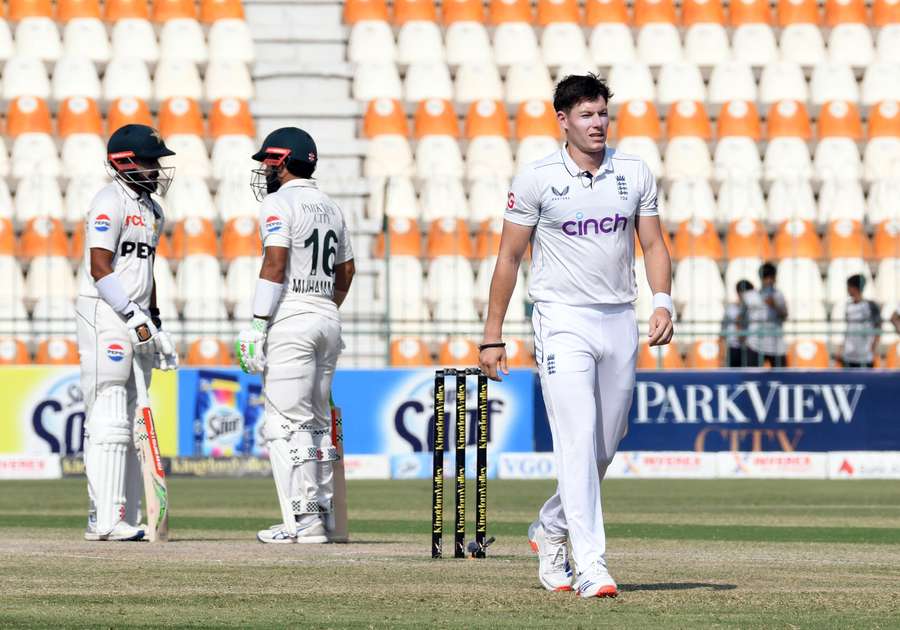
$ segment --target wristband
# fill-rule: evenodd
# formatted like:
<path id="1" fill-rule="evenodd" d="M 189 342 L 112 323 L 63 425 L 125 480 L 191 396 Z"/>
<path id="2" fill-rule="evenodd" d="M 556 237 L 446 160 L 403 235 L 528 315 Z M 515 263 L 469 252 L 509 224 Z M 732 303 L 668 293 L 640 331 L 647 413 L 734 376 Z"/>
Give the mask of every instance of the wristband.
<path id="1" fill-rule="evenodd" d="M 149 314 L 151 321 L 158 330 L 162 329 L 160 314 L 160 309 L 151 307 L 149 310 Z"/>
<path id="2" fill-rule="evenodd" d="M 664 308 L 670 313 L 670 317 L 674 316 L 674 305 L 670 295 L 665 293 L 657 293 L 653 295 L 652 302 L 654 310 L 657 308 Z"/>
<path id="3" fill-rule="evenodd" d="M 261 278 L 257 280 L 255 295 L 253 303 L 253 313 L 254 317 L 268 318 L 274 309 L 283 292 L 283 284 L 277 283 Z"/>
<path id="4" fill-rule="evenodd" d="M 479 344 L 479 352 L 480 352 L 486 349 L 493 348 L 505 348 L 506 344 L 503 342 L 493 342 L 491 343 Z"/>
<path id="5" fill-rule="evenodd" d="M 114 271 L 96 281 L 95 285 L 101 298 L 118 313 L 124 315 L 131 302 L 120 280 Z"/>

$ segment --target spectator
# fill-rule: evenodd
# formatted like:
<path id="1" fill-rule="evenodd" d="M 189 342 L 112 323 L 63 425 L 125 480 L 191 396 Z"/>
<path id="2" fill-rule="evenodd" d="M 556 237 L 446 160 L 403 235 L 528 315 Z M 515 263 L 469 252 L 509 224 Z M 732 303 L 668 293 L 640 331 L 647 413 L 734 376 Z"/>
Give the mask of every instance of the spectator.
<path id="1" fill-rule="evenodd" d="M 746 329 L 746 322 L 742 317 L 745 306 L 744 298 L 746 293 L 753 290 L 753 284 L 747 280 L 743 279 L 737 283 L 736 288 L 738 298 L 737 302 L 733 302 L 726 305 L 722 326 L 722 334 L 721 338 L 727 349 L 726 365 L 731 368 L 742 367 L 744 363 L 744 344 L 745 338 L 740 333 Z"/>
<path id="2" fill-rule="evenodd" d="M 747 331 L 745 359 L 745 366 L 760 367 L 767 361 L 772 367 L 786 367 L 786 346 L 783 333 L 783 324 L 788 314 L 784 295 L 775 288 L 776 268 L 774 264 L 767 262 L 760 266 L 759 274 L 762 286 L 759 291 L 747 291 L 744 297 L 744 310 L 742 317 L 747 323 Z"/>
<path id="3" fill-rule="evenodd" d="M 900 303 L 898 305 L 890 320 L 894 327 L 897 332 L 900 333 Z"/>
<path id="4" fill-rule="evenodd" d="M 845 310 L 846 334 L 841 359 L 845 368 L 870 368 L 874 366 L 874 359 L 879 341 L 879 334 L 872 331 L 880 329 L 882 323 L 879 306 L 874 301 L 863 299 L 862 292 L 865 286 L 865 278 L 858 274 L 849 277 L 847 281 L 847 290 L 849 297 Z"/>

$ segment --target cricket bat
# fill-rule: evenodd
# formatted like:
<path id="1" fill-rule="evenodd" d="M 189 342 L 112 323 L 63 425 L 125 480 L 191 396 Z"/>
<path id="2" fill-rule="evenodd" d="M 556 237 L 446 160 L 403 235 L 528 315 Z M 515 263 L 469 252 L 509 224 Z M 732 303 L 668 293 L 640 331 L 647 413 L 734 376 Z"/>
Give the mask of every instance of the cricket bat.
<path id="1" fill-rule="evenodd" d="M 344 543 L 349 542 L 348 519 L 343 439 L 341 410 L 334 405 L 333 399 L 331 399 L 332 437 L 333 444 L 337 451 L 338 459 L 333 462 L 333 507 L 335 527 L 331 537 L 332 542 Z"/>
<path id="2" fill-rule="evenodd" d="M 133 369 L 137 394 L 137 406 L 134 430 L 134 437 L 138 455 L 141 464 L 145 495 L 145 510 L 148 527 L 147 535 L 150 542 L 168 542 L 168 492 L 147 388 L 144 375 L 136 356 L 133 363 Z"/>

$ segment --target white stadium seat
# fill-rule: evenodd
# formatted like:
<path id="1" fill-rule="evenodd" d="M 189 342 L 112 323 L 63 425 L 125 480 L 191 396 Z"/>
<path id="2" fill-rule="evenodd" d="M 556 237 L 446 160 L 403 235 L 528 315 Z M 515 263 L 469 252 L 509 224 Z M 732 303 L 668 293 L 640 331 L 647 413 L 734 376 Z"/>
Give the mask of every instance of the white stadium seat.
<path id="1" fill-rule="evenodd" d="M 863 105 L 871 106 L 883 101 L 900 100 L 900 63 L 876 62 L 866 67 L 861 86 L 861 101 Z"/>
<path id="2" fill-rule="evenodd" d="M 160 59 L 179 59 L 198 64 L 207 63 L 208 53 L 203 31 L 198 21 L 192 18 L 176 18 L 168 20 L 162 24 L 159 37 Z"/>
<path id="3" fill-rule="evenodd" d="M 823 181 L 830 178 L 849 179 L 859 179 L 862 175 L 862 165 L 859 150 L 855 141 L 849 138 L 837 137 L 827 137 L 819 140 L 814 153 L 814 176 Z"/>
<path id="4" fill-rule="evenodd" d="M 703 79 L 698 66 L 690 62 L 674 62 L 662 65 L 657 81 L 657 91 L 659 104 L 666 106 L 678 101 L 685 100 L 706 102 L 706 90 Z"/>
<path id="5" fill-rule="evenodd" d="M 366 156 L 364 163 L 364 174 L 368 177 L 410 175 L 413 170 L 413 157 L 409 142 L 405 136 L 390 134 L 384 134 L 368 140 Z"/>
<path id="6" fill-rule="evenodd" d="M 783 61 L 798 64 L 802 66 L 811 67 L 826 61 L 826 50 L 821 30 L 814 24 L 802 23 L 800 24 L 789 24 L 782 30 L 780 42 L 781 57 Z"/>
<path id="7" fill-rule="evenodd" d="M 514 63 L 508 67 L 506 81 L 506 102 L 516 104 L 532 100 L 542 100 L 553 91 L 553 84 L 548 69 L 541 60 L 530 63 Z"/>
<path id="8" fill-rule="evenodd" d="M 101 83 L 93 62 L 87 57 L 80 57 L 63 56 L 57 62 L 53 71 L 52 86 L 52 96 L 54 100 L 61 101 L 70 97 L 84 97 L 99 101 L 101 94 Z"/>
<path id="9" fill-rule="evenodd" d="M 831 62 L 814 66 L 810 82 L 810 96 L 812 104 L 821 105 L 830 101 L 842 101 L 859 102 L 859 89 L 853 71 L 849 65 Z"/>
<path id="10" fill-rule="evenodd" d="M 803 139 L 794 137 L 778 137 L 770 139 L 767 144 L 764 159 L 764 178 L 770 181 L 777 179 L 809 179 L 812 175 L 812 161 L 807 144 Z"/>
<path id="11" fill-rule="evenodd" d="M 127 18 L 116 21 L 112 26 L 111 38 L 112 44 L 112 60 L 133 57 L 147 63 L 155 63 L 159 58 L 159 47 L 153 26 L 149 21 L 138 18 Z"/>
<path id="12" fill-rule="evenodd" d="M 664 157 L 666 177 L 670 179 L 689 178 L 695 177 L 708 178 L 712 176 L 712 162 L 707 142 L 701 138 L 680 136 L 670 139 L 666 146 Z"/>
<path id="13" fill-rule="evenodd" d="M 419 140 L 416 150 L 416 174 L 421 179 L 426 179 L 430 177 L 453 177 L 462 178 L 464 174 L 463 160 L 457 140 L 450 136 L 426 136 Z"/>
<path id="14" fill-rule="evenodd" d="M 663 162 L 659 150 L 659 145 L 655 140 L 649 137 L 639 136 L 622 137 L 615 146 L 621 152 L 639 156 L 648 166 L 652 174 L 658 178 L 663 176 L 664 172 Z"/>
<path id="15" fill-rule="evenodd" d="M 732 49 L 735 60 L 744 62 L 756 67 L 765 66 L 778 60 L 779 55 L 775 36 L 770 26 L 766 24 L 755 23 L 751 24 L 742 24 L 735 29 L 732 36 Z"/>
<path id="16" fill-rule="evenodd" d="M 103 98 L 110 101 L 125 97 L 132 97 L 146 101 L 152 97 L 152 83 L 145 61 L 138 57 L 124 57 L 114 55 L 106 68 L 103 79 Z"/>
<path id="17" fill-rule="evenodd" d="M 192 61 L 176 58 L 167 58 L 161 57 L 156 67 L 154 78 L 154 96 L 157 100 L 162 101 L 169 98 L 180 97 L 188 98 L 199 101 L 203 98 L 203 85 L 197 67 Z"/>
<path id="18" fill-rule="evenodd" d="M 588 55 L 588 50 L 582 29 L 577 23 L 551 23 L 544 28 L 541 37 L 541 46 L 543 61 L 550 66 L 560 66 L 574 59 L 586 59 Z"/>
<path id="19" fill-rule="evenodd" d="M 719 222 L 725 224 L 744 219 L 749 219 L 762 222 L 767 220 L 768 211 L 761 187 L 758 181 L 741 178 L 737 179 L 726 179 L 722 182 L 718 192 L 717 205 Z"/>
<path id="20" fill-rule="evenodd" d="M 874 61 L 875 53 L 871 32 L 868 25 L 855 23 L 836 24 L 832 29 L 828 38 L 828 47 L 829 57 L 832 62 L 840 64 L 846 64 L 858 67 L 863 67 Z"/>
<path id="21" fill-rule="evenodd" d="M 784 100 L 796 100 L 802 102 L 807 102 L 809 95 L 809 90 L 801 66 L 796 63 L 784 61 L 766 64 L 762 71 L 759 83 L 759 101 L 765 105 Z"/>
<path id="22" fill-rule="evenodd" d="M 177 155 L 162 158 L 161 163 L 165 166 L 174 166 L 179 176 L 193 176 L 207 180 L 211 175 L 211 165 L 204 140 L 198 136 L 187 134 L 174 134 L 165 138 L 166 145 Z"/>
<path id="23" fill-rule="evenodd" d="M 215 220 L 219 217 L 205 181 L 188 175 L 182 175 L 174 178 L 166 196 L 167 210 L 167 220 L 175 222 L 192 217 Z"/>
<path id="24" fill-rule="evenodd" d="M 624 102 L 636 100 L 656 101 L 656 93 L 653 79 L 648 66 L 642 62 L 622 62 L 613 66 L 610 71 L 608 77 L 609 84 L 618 101 Z"/>
<path id="25" fill-rule="evenodd" d="M 770 226 L 777 226 L 785 221 L 795 219 L 807 221 L 816 221 L 818 214 L 813 192 L 808 179 L 802 178 L 778 179 L 773 182 L 770 188 L 767 200 L 768 204 L 768 222 Z"/>
<path id="26" fill-rule="evenodd" d="M 40 171 L 36 171 L 27 177 L 22 178 L 18 185 L 15 198 L 16 218 L 22 223 L 37 217 L 48 217 L 58 219 L 64 218 L 65 209 L 61 192 L 57 183 L 54 179 L 49 179 L 42 177 Z"/>
<path id="27" fill-rule="evenodd" d="M 223 98 L 234 98 L 240 100 L 251 101 L 254 96 L 254 85 L 247 65 L 242 61 L 235 59 L 217 59 L 210 61 L 206 69 L 204 85 L 204 93 L 207 100 L 213 102 Z"/>
<path id="28" fill-rule="evenodd" d="M 648 23 L 639 29 L 637 37 L 637 56 L 640 61 L 648 65 L 657 66 L 668 63 L 682 60 L 682 50 L 680 37 L 676 26 L 668 23 Z"/>
<path id="29" fill-rule="evenodd" d="M 756 141 L 748 137 L 724 137 L 719 139 L 715 149 L 714 158 L 714 175 L 717 180 L 722 181 L 728 179 L 759 179 L 762 175 L 762 165 Z"/>
<path id="30" fill-rule="evenodd" d="M 44 63 L 36 57 L 18 55 L 9 59 L 3 68 L 2 82 L 3 86 L 3 100 L 11 100 L 21 96 L 31 96 L 46 99 L 50 97 L 50 83 Z"/>
<path id="31" fill-rule="evenodd" d="M 823 183 L 819 192 L 818 207 L 818 221 L 821 225 L 825 225 L 834 220 L 845 219 L 862 222 L 865 215 L 866 203 L 861 183 L 857 180 L 826 179 Z"/>
<path id="32" fill-rule="evenodd" d="M 16 179 L 31 176 L 37 172 L 46 177 L 54 177 L 60 175 L 60 164 L 55 141 L 50 135 L 43 133 L 23 133 L 16 138 L 12 147 L 10 160 L 12 167 L 12 174 Z"/>
<path id="33" fill-rule="evenodd" d="M 477 179 L 488 174 L 501 178 L 510 179 L 514 174 L 515 167 L 509 142 L 503 136 L 479 136 L 469 141 L 466 153 L 466 170 L 468 179 Z"/>
<path id="34" fill-rule="evenodd" d="M 744 62 L 730 61 L 725 61 L 714 65 L 709 78 L 709 103 L 721 105 L 730 101 L 750 101 L 754 103 L 757 99 L 758 93 L 753 71 L 750 65 Z"/>
<path id="35" fill-rule="evenodd" d="M 106 177 L 106 161 L 107 157 L 106 144 L 103 138 L 95 134 L 83 133 L 69 135 L 63 142 L 61 153 L 62 168 L 64 175 L 70 178 L 75 178 L 88 176 L 95 177 Z"/>
<path id="36" fill-rule="evenodd" d="M 493 53 L 487 31 L 484 25 L 478 22 L 463 21 L 454 23 L 448 26 L 445 35 L 445 42 L 447 62 L 451 65 L 458 65 L 466 63 L 493 63 Z"/>
<path id="37" fill-rule="evenodd" d="M 353 99 L 365 102 L 380 98 L 386 98 L 399 100 L 403 98 L 403 90 L 399 74 L 396 65 L 392 62 L 384 62 L 367 61 L 356 64 L 352 88 Z"/>
<path id="38" fill-rule="evenodd" d="M 353 25 L 350 32 L 347 48 L 348 60 L 353 63 L 376 63 L 395 62 L 397 55 L 393 32 L 388 22 L 377 20 L 362 20 Z"/>
<path id="39" fill-rule="evenodd" d="M 15 34 L 16 54 L 42 61 L 51 62 L 56 61 L 62 53 L 62 46 L 59 31 L 55 22 L 49 17 L 30 16 L 22 19 L 16 27 Z"/>
<path id="40" fill-rule="evenodd" d="M 447 100 L 451 100 L 453 96 L 453 83 L 447 65 L 441 61 L 426 61 L 422 62 L 414 61 L 407 70 L 404 85 L 405 100 L 411 102 L 417 102 L 433 98 Z"/>
<path id="41" fill-rule="evenodd" d="M 210 61 L 221 60 L 236 60 L 249 64 L 253 62 L 255 58 L 253 39 L 248 23 L 242 19 L 221 19 L 216 21 L 209 27 L 208 38 L 208 55 Z"/>
<path id="42" fill-rule="evenodd" d="M 526 63 L 540 60 L 540 52 L 534 30 L 531 25 L 523 22 L 506 22 L 498 25 L 494 33 L 493 45 L 495 62 L 501 67 L 505 67 L 515 63 Z"/>
<path id="43" fill-rule="evenodd" d="M 448 218 L 457 218 L 468 220 L 469 212 L 462 180 L 454 177 L 433 177 L 424 181 L 420 201 L 422 212 L 422 219 L 429 223 L 434 220 Z"/>
<path id="44" fill-rule="evenodd" d="M 495 101 L 504 99 L 504 86 L 496 66 L 491 62 L 466 62 L 457 67 L 455 85 L 455 99 L 461 103 L 469 103 L 484 99 Z"/>
<path id="45" fill-rule="evenodd" d="M 589 45 L 592 60 L 599 65 L 606 67 L 621 63 L 629 63 L 637 60 L 637 56 L 633 38 L 629 26 L 621 23 L 602 23 L 595 26 L 591 33 Z"/>
<path id="46" fill-rule="evenodd" d="M 497 177 L 492 173 L 488 172 L 473 180 L 470 187 L 469 201 L 472 221 L 478 223 L 502 218 L 506 208 L 510 179 Z"/>
<path id="47" fill-rule="evenodd" d="M 698 219 L 712 222 L 716 220 L 716 206 L 715 197 L 708 180 L 703 178 L 683 178 L 672 182 L 665 208 L 665 213 L 662 218 L 668 226 L 673 227 L 687 220 Z"/>
<path id="48" fill-rule="evenodd" d="M 710 67 L 728 60 L 732 57 L 727 33 L 721 24 L 711 23 L 697 23 L 689 27 L 685 33 L 684 54 L 686 60 L 699 66 Z"/>
<path id="49" fill-rule="evenodd" d="M 445 55 L 440 30 L 436 23 L 422 20 L 414 20 L 406 23 L 400 28 L 397 38 L 397 61 L 402 64 L 423 63 L 445 63 Z"/>
<path id="50" fill-rule="evenodd" d="M 84 56 L 96 63 L 103 64 L 109 61 L 111 53 L 111 47 L 105 26 L 99 18 L 80 17 L 72 19 L 65 25 L 63 39 L 63 54 L 67 56 Z"/>

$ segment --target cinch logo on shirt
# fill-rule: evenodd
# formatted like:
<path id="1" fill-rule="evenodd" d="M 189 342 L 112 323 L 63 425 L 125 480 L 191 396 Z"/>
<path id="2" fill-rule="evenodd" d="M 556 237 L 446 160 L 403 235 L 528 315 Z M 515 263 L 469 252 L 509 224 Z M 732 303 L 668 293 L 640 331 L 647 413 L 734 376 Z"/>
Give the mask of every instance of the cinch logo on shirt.
<path id="1" fill-rule="evenodd" d="M 114 362 L 118 362 L 122 361 L 125 355 L 124 348 L 120 345 L 115 343 L 108 346 L 107 351 L 107 355 L 110 360 Z"/>
<path id="2" fill-rule="evenodd" d="M 282 222 L 280 218 L 274 215 L 270 216 L 266 219 L 266 228 L 268 232 L 275 232 L 279 231 L 282 227 Z"/>
<path id="3" fill-rule="evenodd" d="M 105 232 L 109 230 L 111 225 L 111 221 L 109 216 L 105 214 L 101 214 L 94 218 L 94 229 L 99 232 Z"/>
<path id="4" fill-rule="evenodd" d="M 602 233 L 607 234 L 615 232 L 621 227 L 622 231 L 625 231 L 629 219 L 616 213 L 615 217 L 605 217 L 598 219 L 591 218 L 583 220 L 583 213 L 576 213 L 576 220 L 570 220 L 563 223 L 561 227 L 562 231 L 568 236 L 585 236 L 591 233 L 596 234 Z"/>

